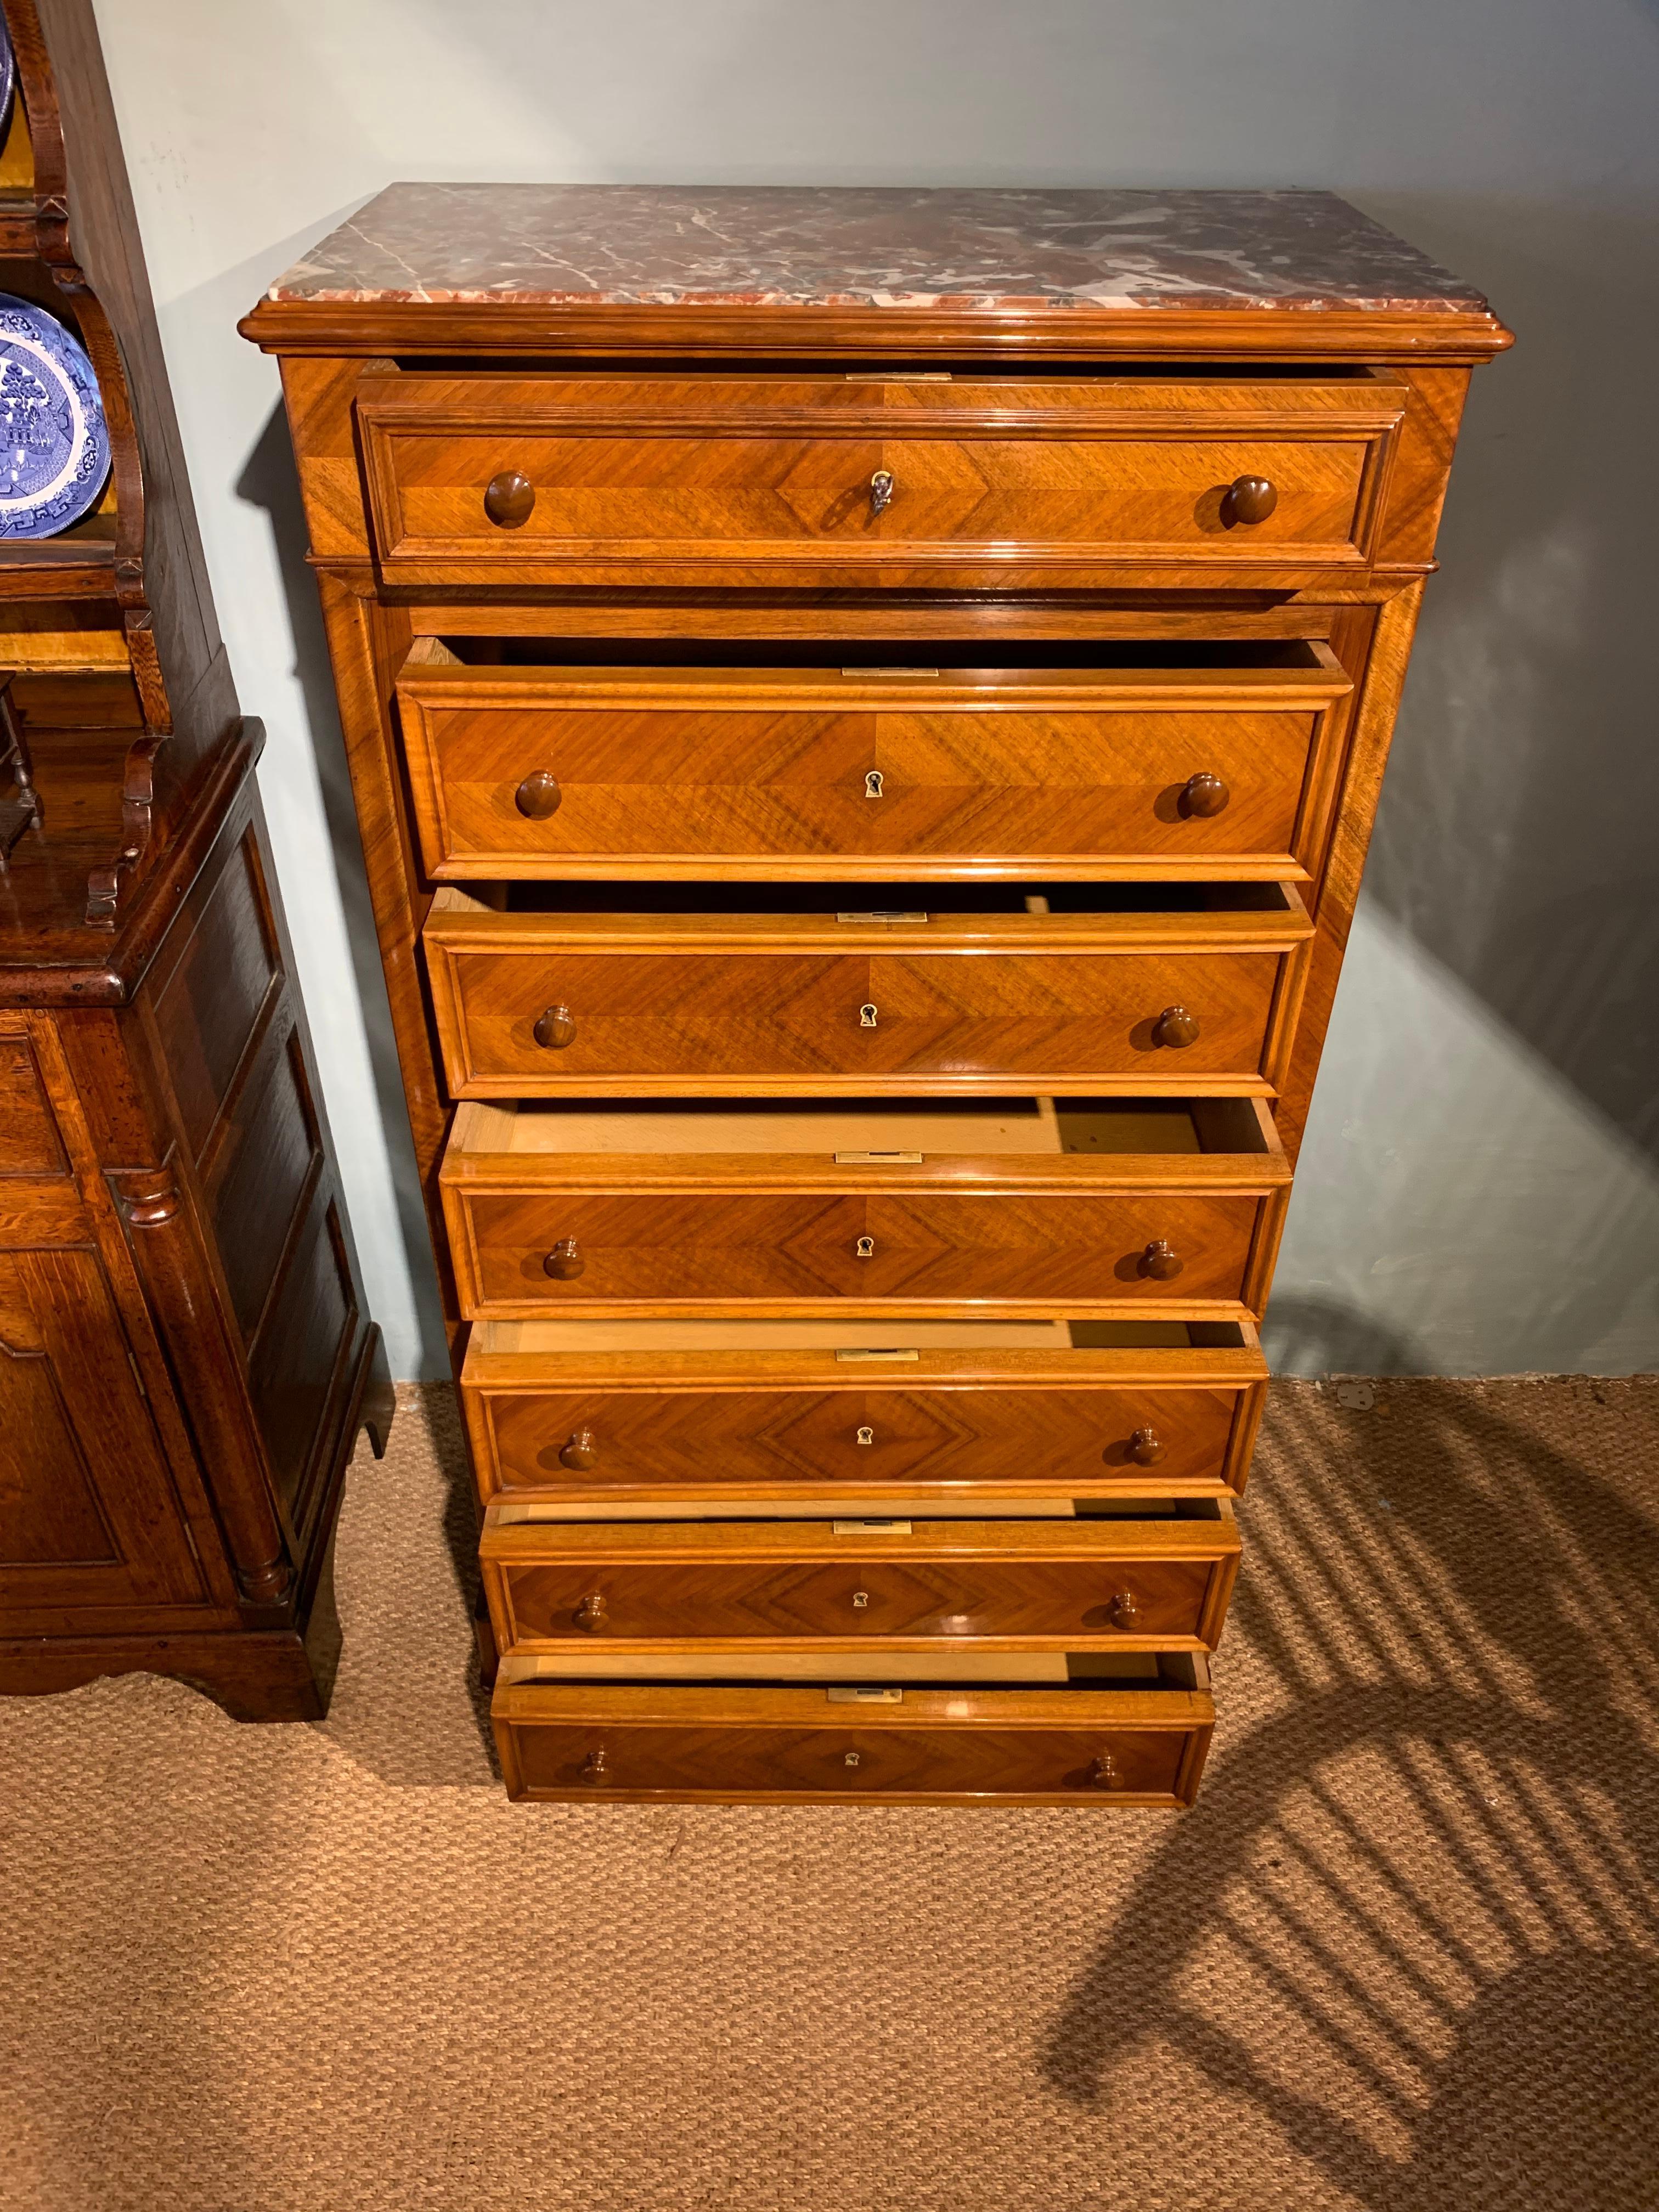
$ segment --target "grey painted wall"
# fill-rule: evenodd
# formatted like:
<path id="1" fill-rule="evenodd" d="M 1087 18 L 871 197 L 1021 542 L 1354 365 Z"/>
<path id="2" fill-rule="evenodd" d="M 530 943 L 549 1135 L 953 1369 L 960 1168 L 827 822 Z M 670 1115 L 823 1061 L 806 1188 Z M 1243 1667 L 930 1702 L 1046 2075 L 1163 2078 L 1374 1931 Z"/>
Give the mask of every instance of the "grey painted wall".
<path id="1" fill-rule="evenodd" d="M 1659 10 L 1651 0 L 154 0 L 98 3 L 215 583 L 244 702 L 272 731 L 261 778 L 360 1245 L 399 1374 L 443 1371 L 437 1317 L 349 799 L 272 367 L 235 338 L 234 325 L 270 276 L 386 180 L 412 177 L 639 180 L 1330 185 L 1484 287 L 1520 335 L 1516 350 L 1478 375 L 1370 866 L 1291 1217 L 1270 1332 L 1276 1357 L 1294 1371 L 1613 1371 L 1659 1365 L 1659 1044 L 1656 1041 L 1659 467 L 1652 428 L 1659 296 Z"/>

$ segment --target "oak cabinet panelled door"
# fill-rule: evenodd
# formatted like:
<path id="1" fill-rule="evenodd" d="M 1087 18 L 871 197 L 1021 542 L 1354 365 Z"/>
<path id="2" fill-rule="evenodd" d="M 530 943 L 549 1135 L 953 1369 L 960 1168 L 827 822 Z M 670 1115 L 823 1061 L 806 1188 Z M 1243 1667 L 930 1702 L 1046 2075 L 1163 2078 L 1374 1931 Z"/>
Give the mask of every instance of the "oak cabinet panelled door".
<path id="1" fill-rule="evenodd" d="M 0 125 L 4 284 L 74 330 L 93 366 L 111 447 L 111 472 L 89 513 L 48 535 L 31 536 L 13 498 L 0 564 L 0 1695 L 62 1691 L 106 1674 L 155 1670 L 194 1683 L 242 1719 L 316 1718 L 325 1710 L 339 1638 L 328 1590 L 329 1545 L 345 1468 L 362 1425 L 383 1443 L 392 1403 L 385 1355 L 362 1291 L 252 777 L 264 732 L 241 715 L 218 631 L 90 0 L 4 0 L 17 83 Z"/>
<path id="2" fill-rule="evenodd" d="M 1257 1339 L 1471 370 L 1510 342 L 1478 293 L 1326 194 L 401 185 L 276 282 L 242 329 L 280 360 L 483 1523 L 481 1635 L 507 1788 L 526 1799 L 1185 1805 L 1198 1789 L 1265 1371 Z"/>

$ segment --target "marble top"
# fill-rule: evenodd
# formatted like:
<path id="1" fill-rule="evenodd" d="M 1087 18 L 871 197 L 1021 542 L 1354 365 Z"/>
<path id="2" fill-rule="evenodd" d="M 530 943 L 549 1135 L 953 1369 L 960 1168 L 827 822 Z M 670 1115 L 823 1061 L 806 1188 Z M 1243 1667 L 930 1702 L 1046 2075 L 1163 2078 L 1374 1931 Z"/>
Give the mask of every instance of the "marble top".
<path id="1" fill-rule="evenodd" d="M 400 183 L 390 185 L 270 287 L 272 301 L 697 307 L 778 306 L 921 309 L 1326 309 L 1486 313 L 1481 295 L 1331 193 L 1301 191 L 973 190 Z"/>

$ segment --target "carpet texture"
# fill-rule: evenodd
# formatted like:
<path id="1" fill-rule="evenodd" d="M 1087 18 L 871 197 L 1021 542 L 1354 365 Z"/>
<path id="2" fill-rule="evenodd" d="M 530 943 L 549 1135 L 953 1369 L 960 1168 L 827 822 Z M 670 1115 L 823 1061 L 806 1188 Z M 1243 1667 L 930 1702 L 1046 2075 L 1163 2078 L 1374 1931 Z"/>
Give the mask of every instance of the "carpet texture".
<path id="1" fill-rule="evenodd" d="M 1246 1565 L 1217 1671 L 1222 1717 L 1199 1806 L 1189 1814 L 507 1806 L 483 1729 L 468 1630 L 472 1516 L 448 1392 L 406 1390 L 386 1462 L 355 1464 L 338 1543 L 336 1587 L 347 1641 L 332 1713 L 319 1726 L 240 1727 L 187 1687 L 143 1677 L 0 1705 L 0 2203 L 9 2212 L 468 2212 L 568 2206 L 614 2212 L 1009 2212 L 1315 2208 L 1369 2212 L 1650 2212 L 1659 2198 L 1659 1771 L 1653 1717 L 1659 1652 L 1659 1381 L 1388 1384 L 1352 1407 L 1330 1384 L 1279 1387 L 1245 1508 Z"/>

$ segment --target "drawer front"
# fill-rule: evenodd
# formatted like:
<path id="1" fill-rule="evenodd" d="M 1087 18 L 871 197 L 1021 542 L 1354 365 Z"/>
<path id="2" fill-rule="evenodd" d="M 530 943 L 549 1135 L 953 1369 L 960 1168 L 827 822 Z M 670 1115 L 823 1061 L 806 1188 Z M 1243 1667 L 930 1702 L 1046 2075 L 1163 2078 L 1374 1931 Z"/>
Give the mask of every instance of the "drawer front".
<path id="1" fill-rule="evenodd" d="M 905 1800 L 933 1798 L 1079 1802 L 1103 1808 L 1190 1803 L 1210 1732 L 1208 1726 L 1138 1729 L 998 1727 L 802 1727 L 548 1723 L 520 1719 L 499 1699 L 495 1723 L 504 1771 L 514 1798 L 696 1797 Z"/>
<path id="2" fill-rule="evenodd" d="M 956 569 L 965 555 L 1006 570 L 1012 556 L 1030 577 L 1125 562 L 1247 568 L 1291 562 L 1356 567 L 1370 556 L 1396 402 L 1376 386 L 1068 385 L 962 387 L 918 397 L 828 380 L 364 380 L 358 399 L 376 547 L 387 576 L 418 582 L 483 570 L 580 581 L 627 574 L 732 580 Z"/>
<path id="3" fill-rule="evenodd" d="M 1258 1389 L 1065 1389 L 699 1390 L 513 1394 L 467 1386 L 464 1393 L 484 1491 L 623 1490 L 663 1487 L 782 1489 L 823 1482 L 877 1489 L 919 1484 L 1110 1487 L 1224 1489 L 1236 1423 L 1249 1418 Z"/>
<path id="4" fill-rule="evenodd" d="M 1222 1567 L 1212 1560 L 866 1559 L 780 1563 L 775 1560 L 484 1566 L 493 1607 L 508 1631 L 502 1649 L 523 1651 L 558 1644 L 591 1646 L 617 1641 L 879 1640 L 1010 1638 L 1173 1647 L 1204 1643 L 1219 1625 L 1212 1596 Z"/>
<path id="5" fill-rule="evenodd" d="M 1268 1054 L 1276 990 L 1293 953 L 899 955 L 638 953 L 519 954 L 450 951 L 428 942 L 448 1087 L 454 1097 L 672 1092 L 690 1085 L 706 1094 L 740 1094 L 760 1084 L 787 1091 L 852 1095 L 921 1089 L 993 1091 L 1007 1081 L 1068 1091 L 1271 1092 L 1277 1077 Z M 1178 1049 L 1158 1042 L 1161 1014 L 1182 1006 L 1197 1020 L 1197 1036 Z M 535 1025 L 553 1006 L 568 1010 L 568 1042 L 539 1045 Z"/>
<path id="6" fill-rule="evenodd" d="M 1005 876 L 1048 864 L 1165 877 L 1292 877 L 1307 873 L 1316 823 L 1300 821 L 1313 738 L 1325 718 L 1314 711 L 1016 710 L 1009 708 L 846 709 L 828 702 L 757 708 L 599 702 L 579 688 L 522 679 L 532 672 L 447 670 L 400 681 L 400 708 L 424 859 L 434 876 L 601 874 L 620 865 L 655 876 L 689 875 L 712 861 L 754 876 L 786 860 L 796 878 L 878 877 L 896 863 L 912 875 L 1006 862 Z"/>
<path id="7" fill-rule="evenodd" d="M 691 1306 L 706 1314 L 742 1310 L 745 1302 L 829 1314 L 854 1300 L 860 1310 L 1007 1306 L 1072 1314 L 1102 1306 L 1238 1304 L 1261 1201 L 1249 1197 L 1129 1196 L 732 1194 L 477 1195 L 446 1192 L 464 1308 L 469 1318 L 527 1316 L 596 1304 L 656 1312 Z"/>

